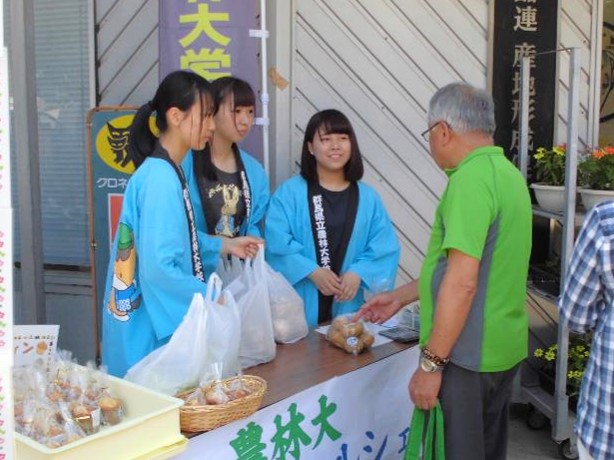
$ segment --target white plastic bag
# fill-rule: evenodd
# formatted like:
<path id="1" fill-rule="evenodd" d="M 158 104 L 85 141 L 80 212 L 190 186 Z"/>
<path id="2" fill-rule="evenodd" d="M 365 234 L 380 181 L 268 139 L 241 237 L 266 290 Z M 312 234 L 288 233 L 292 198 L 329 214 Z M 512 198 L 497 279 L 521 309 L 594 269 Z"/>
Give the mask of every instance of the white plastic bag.
<path id="1" fill-rule="evenodd" d="M 229 285 L 228 289 L 233 295 L 239 308 L 241 316 L 241 336 L 239 358 L 242 368 L 250 367 L 273 360 L 276 354 L 276 345 L 274 339 L 267 276 L 266 264 L 264 260 L 264 249 L 260 248 L 254 260 L 245 262 L 242 274 Z"/>
<path id="2" fill-rule="evenodd" d="M 222 281 L 224 286 L 228 287 L 230 283 L 239 277 L 243 272 L 245 262 L 235 256 L 224 256 L 224 255 L 220 257 L 216 271 Z"/>
<path id="3" fill-rule="evenodd" d="M 205 297 L 199 293 L 195 294 L 187 313 L 167 344 L 155 350 L 128 370 L 125 379 L 169 395 L 174 395 L 180 391 L 197 385 L 202 374 L 213 362 L 223 362 L 223 372 L 227 375 L 233 375 L 237 372 L 238 349 L 240 334 L 240 321 L 237 307 L 231 294 L 225 291 L 222 299 L 222 284 L 218 275 L 212 274 L 209 280 Z"/>
<path id="4" fill-rule="evenodd" d="M 304 302 L 292 286 L 282 274 L 275 271 L 267 264 L 267 280 L 268 284 L 275 342 L 284 343 L 293 343 L 307 336 L 308 332 L 308 327 L 304 307 Z"/>
<path id="5" fill-rule="evenodd" d="M 208 309 L 208 319 L 205 330 L 205 340 L 206 346 L 203 351 L 206 355 L 200 377 L 213 365 L 221 367 L 221 377 L 225 378 L 237 375 L 241 370 L 239 359 L 239 352 L 241 333 L 241 317 L 239 309 L 231 292 L 224 288 L 223 293 L 213 302 L 207 303 Z M 220 280 L 214 272 L 210 277 L 210 281 L 214 277 Z"/>

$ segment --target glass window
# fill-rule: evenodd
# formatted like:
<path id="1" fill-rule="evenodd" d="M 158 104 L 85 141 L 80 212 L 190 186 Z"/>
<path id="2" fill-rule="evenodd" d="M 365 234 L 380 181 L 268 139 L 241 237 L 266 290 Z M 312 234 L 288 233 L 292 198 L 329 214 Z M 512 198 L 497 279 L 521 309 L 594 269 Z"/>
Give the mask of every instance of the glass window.
<path id="1" fill-rule="evenodd" d="M 89 238 L 88 217 L 86 119 L 90 104 L 90 33 L 90 10 L 92 2 L 80 0 L 34 0 L 35 55 L 37 79 L 37 94 L 42 223 L 44 263 L 56 265 L 89 266 L 88 242 Z M 15 231 L 15 256 L 19 261 L 19 232 Z M 18 179 L 15 158 L 13 158 L 14 190 Z M 18 211 L 17 195 L 15 189 L 13 207 Z"/>

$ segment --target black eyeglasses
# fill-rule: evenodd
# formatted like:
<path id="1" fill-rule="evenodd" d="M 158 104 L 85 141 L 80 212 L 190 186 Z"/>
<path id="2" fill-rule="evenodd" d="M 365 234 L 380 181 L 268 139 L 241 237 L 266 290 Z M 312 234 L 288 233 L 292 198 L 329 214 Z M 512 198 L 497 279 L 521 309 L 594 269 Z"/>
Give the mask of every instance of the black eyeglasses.
<path id="1" fill-rule="evenodd" d="M 430 141 L 429 140 L 429 135 L 430 131 L 443 122 L 443 120 L 439 120 L 441 121 L 438 121 L 421 133 L 421 135 L 426 142 Z"/>

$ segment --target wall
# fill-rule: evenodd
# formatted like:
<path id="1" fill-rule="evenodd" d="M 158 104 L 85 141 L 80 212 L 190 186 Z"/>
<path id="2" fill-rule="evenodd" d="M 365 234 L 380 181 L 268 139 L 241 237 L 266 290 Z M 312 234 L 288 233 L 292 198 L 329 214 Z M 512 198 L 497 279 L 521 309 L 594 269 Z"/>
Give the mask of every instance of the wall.
<path id="1" fill-rule="evenodd" d="M 271 98 L 271 178 L 274 186 L 296 171 L 304 128 L 310 116 L 318 110 L 333 107 L 343 110 L 353 122 L 366 163 L 365 180 L 378 189 L 394 221 L 403 247 L 399 282 L 417 277 L 426 246 L 437 201 L 445 186 L 445 177 L 431 161 L 427 145 L 418 134 L 426 128 L 426 114 L 429 98 L 438 87 L 455 80 L 463 80 L 479 86 L 486 86 L 488 70 L 489 4 L 487 0 L 322 0 L 267 0 L 267 21 L 271 35 L 268 67 L 272 67 L 291 84 L 284 90 L 269 83 Z M 96 0 L 100 104 L 139 104 L 150 98 L 157 84 L 157 0 L 122 2 L 118 0 Z M 602 3 L 585 0 L 560 0 L 560 47 L 582 46 L 582 70 L 580 134 L 582 144 L 590 141 L 589 122 L 594 105 L 590 103 L 593 77 L 590 70 L 595 57 L 591 55 L 593 8 L 599 9 Z M 557 106 L 556 142 L 565 140 L 567 102 L 568 56 L 560 52 Z"/>

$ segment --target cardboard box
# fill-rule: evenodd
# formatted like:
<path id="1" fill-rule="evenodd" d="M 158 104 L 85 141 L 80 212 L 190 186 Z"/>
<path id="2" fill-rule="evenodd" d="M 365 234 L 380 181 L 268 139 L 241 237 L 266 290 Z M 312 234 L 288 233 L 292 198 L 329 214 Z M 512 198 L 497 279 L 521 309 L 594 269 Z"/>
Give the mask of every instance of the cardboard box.
<path id="1" fill-rule="evenodd" d="M 98 433 L 85 437 L 80 440 L 55 449 L 51 449 L 19 433 L 15 433 L 16 443 L 16 460 L 88 460 L 129 459 L 165 459 L 177 455 L 187 447 L 187 440 L 180 432 L 179 408 L 184 404 L 182 400 L 164 395 L 121 379 L 109 377 L 110 388 L 113 395 L 122 400 L 124 411 L 124 420 L 116 426 L 103 426 Z"/>

